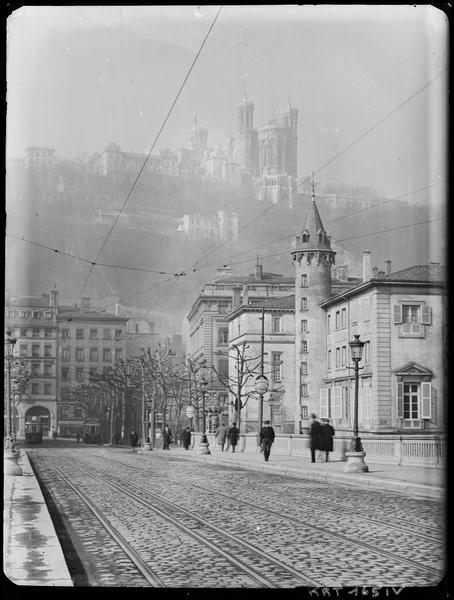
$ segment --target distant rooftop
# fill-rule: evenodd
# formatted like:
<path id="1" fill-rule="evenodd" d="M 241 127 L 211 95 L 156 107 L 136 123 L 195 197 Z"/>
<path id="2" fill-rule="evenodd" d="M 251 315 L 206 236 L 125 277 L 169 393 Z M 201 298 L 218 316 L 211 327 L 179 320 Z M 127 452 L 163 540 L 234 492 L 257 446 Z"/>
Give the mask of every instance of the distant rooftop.
<path id="1" fill-rule="evenodd" d="M 446 281 L 446 268 L 438 263 L 430 263 L 427 265 L 417 265 L 375 278 L 376 279 L 389 281 L 418 282 L 442 282 Z"/>

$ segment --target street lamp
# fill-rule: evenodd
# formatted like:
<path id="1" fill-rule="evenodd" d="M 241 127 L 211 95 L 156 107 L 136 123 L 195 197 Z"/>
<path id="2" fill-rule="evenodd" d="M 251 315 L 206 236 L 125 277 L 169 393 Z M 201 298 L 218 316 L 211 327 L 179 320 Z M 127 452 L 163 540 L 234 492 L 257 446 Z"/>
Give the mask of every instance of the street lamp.
<path id="1" fill-rule="evenodd" d="M 263 373 L 257 377 L 254 386 L 255 386 L 255 390 L 259 395 L 259 419 L 257 437 L 257 441 L 259 447 L 260 445 L 260 434 L 263 424 L 263 400 L 264 394 L 268 391 L 269 383 L 267 378 Z M 263 362 L 262 365 L 263 368 Z"/>
<path id="2" fill-rule="evenodd" d="M 203 423 L 203 432 L 199 446 L 198 450 L 198 454 L 211 454 L 209 448 L 208 439 L 206 433 L 206 397 L 208 382 L 204 377 L 200 382 L 201 391 L 202 395 L 202 401 Z"/>
<path id="3" fill-rule="evenodd" d="M 347 462 L 344 468 L 344 472 L 356 472 L 358 473 L 370 471 L 364 460 L 365 454 L 358 431 L 358 399 L 359 377 L 359 362 L 361 361 L 364 344 L 359 338 L 359 334 L 354 334 L 354 339 L 349 342 L 351 353 L 351 357 L 354 363 L 354 367 L 347 367 L 354 369 L 355 375 L 354 415 L 353 430 L 353 434 L 350 446 L 350 451 L 346 452 Z"/>

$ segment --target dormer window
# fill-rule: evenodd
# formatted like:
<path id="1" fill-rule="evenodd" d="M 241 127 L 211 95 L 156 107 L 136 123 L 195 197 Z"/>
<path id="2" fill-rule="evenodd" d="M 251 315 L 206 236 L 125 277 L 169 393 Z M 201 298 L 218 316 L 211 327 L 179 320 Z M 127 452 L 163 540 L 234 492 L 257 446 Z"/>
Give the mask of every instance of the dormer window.
<path id="1" fill-rule="evenodd" d="M 307 243 L 309 240 L 310 235 L 309 234 L 307 231 L 304 231 L 302 234 L 302 243 Z"/>
<path id="2" fill-rule="evenodd" d="M 320 243 L 323 242 L 324 238 L 324 235 L 322 230 L 319 230 L 317 234 L 318 236 L 318 240 Z"/>

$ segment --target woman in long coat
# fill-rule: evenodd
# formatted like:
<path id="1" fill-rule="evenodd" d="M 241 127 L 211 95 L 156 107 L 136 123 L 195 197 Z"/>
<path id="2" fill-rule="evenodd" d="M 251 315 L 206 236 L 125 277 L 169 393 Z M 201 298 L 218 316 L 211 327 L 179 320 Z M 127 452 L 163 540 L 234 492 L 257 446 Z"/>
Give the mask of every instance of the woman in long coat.
<path id="1" fill-rule="evenodd" d="M 323 419 L 323 423 L 320 429 L 320 435 L 319 450 L 324 451 L 326 457 L 324 462 L 328 462 L 329 452 L 333 451 L 333 438 L 335 433 L 334 429 L 330 424 L 329 419 Z"/>
<path id="2" fill-rule="evenodd" d="M 321 423 L 317 419 L 316 415 L 312 412 L 309 424 L 310 445 L 311 457 L 311 462 L 314 463 L 316 462 L 315 457 L 315 452 L 320 449 L 320 439 Z"/>

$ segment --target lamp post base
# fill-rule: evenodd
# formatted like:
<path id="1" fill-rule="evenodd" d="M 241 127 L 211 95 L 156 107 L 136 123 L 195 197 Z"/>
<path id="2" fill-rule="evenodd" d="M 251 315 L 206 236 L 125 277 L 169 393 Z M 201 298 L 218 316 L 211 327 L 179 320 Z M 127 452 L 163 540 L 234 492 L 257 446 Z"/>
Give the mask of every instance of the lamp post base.
<path id="1" fill-rule="evenodd" d="M 151 443 L 147 442 L 146 442 L 141 449 L 140 452 L 145 453 L 153 450 Z"/>
<path id="2" fill-rule="evenodd" d="M 203 455 L 208 455 L 212 453 L 209 449 L 209 445 L 208 441 L 207 436 L 206 434 L 203 434 L 197 450 L 197 453 Z"/>
<path id="3" fill-rule="evenodd" d="M 343 469 L 344 472 L 353 473 L 363 473 L 369 471 L 369 467 L 365 464 L 364 459 L 366 453 L 363 451 L 350 451 L 345 453 L 347 461 Z"/>

